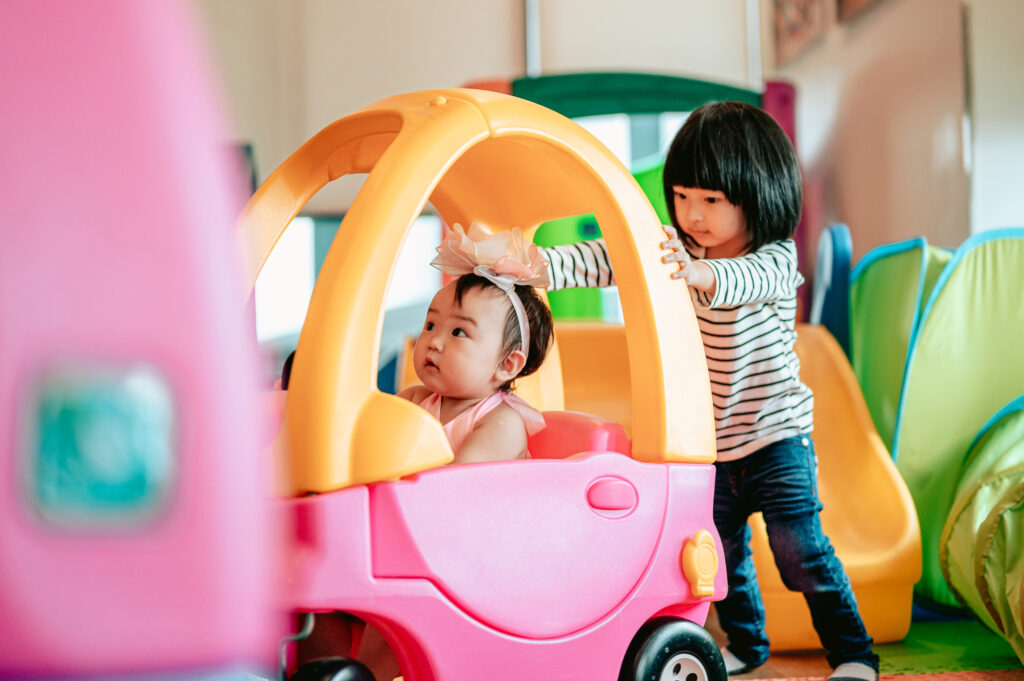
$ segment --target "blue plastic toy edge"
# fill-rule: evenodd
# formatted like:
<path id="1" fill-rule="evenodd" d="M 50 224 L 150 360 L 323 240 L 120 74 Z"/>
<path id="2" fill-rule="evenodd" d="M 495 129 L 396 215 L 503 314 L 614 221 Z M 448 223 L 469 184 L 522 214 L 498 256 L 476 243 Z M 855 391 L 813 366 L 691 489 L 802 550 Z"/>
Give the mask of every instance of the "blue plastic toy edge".
<path id="1" fill-rule="evenodd" d="M 982 245 L 991 241 L 1012 238 L 1024 238 L 1024 228 L 1011 227 L 986 231 L 969 237 L 955 252 L 940 274 L 923 309 L 913 325 L 908 347 L 907 358 L 902 379 L 892 442 L 892 457 L 895 462 L 898 458 L 902 421 L 905 405 L 906 387 L 921 330 L 926 322 L 937 300 L 956 268 L 969 252 Z M 923 286 L 924 275 L 922 262 L 921 286 Z M 922 259 L 925 254 L 922 249 Z"/>
<path id="2" fill-rule="evenodd" d="M 916 237 L 905 241 L 888 244 L 877 247 L 865 254 L 853 269 L 851 273 L 851 285 L 862 275 L 864 270 L 873 263 L 886 257 L 907 251 L 919 246 L 923 249 L 927 244 L 925 237 Z"/>
<path id="3" fill-rule="evenodd" d="M 850 230 L 847 224 L 839 222 L 830 225 L 827 230 L 830 234 L 837 245 L 843 253 L 852 253 L 852 239 Z"/>
<path id="4" fill-rule="evenodd" d="M 965 457 L 971 452 L 982 438 L 994 427 L 1005 418 L 1010 415 L 1024 410 L 1024 393 L 1009 402 L 997 411 L 984 425 L 978 432 L 967 449 Z"/>
<path id="5" fill-rule="evenodd" d="M 822 322 L 835 336 L 847 357 L 851 357 L 850 318 L 850 267 L 852 259 L 852 240 L 849 228 L 845 223 L 833 223 L 827 227 L 822 236 L 829 239 L 832 245 L 832 277 L 824 296 L 822 316 Z"/>

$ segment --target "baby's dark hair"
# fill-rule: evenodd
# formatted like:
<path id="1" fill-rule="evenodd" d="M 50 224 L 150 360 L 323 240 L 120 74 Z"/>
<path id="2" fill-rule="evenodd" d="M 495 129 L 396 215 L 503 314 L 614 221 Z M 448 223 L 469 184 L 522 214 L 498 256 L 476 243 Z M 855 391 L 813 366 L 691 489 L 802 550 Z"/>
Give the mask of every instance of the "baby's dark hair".
<path id="1" fill-rule="evenodd" d="M 664 192 L 672 222 L 683 241 L 690 247 L 697 246 L 681 229 L 674 211 L 674 185 L 723 192 L 730 203 L 742 208 L 750 238 L 749 250 L 753 251 L 770 242 L 791 238 L 799 222 L 802 198 L 801 174 L 793 145 L 779 124 L 763 110 L 742 101 L 708 102 L 692 112 L 676 135 L 668 151 L 663 174 Z"/>
<path id="2" fill-rule="evenodd" d="M 530 336 L 529 341 L 528 355 L 525 365 L 516 378 L 527 376 L 535 372 L 542 364 L 550 347 L 553 336 L 553 321 L 551 312 L 533 287 L 524 285 L 515 285 L 515 293 L 519 298 L 526 313 Z M 505 321 L 501 353 L 503 357 L 509 353 L 520 348 L 521 340 L 518 317 L 510 302 Z M 467 274 L 457 278 L 454 296 L 456 302 L 461 305 L 464 294 L 472 289 L 491 287 L 501 291 L 492 281 L 475 274 Z M 514 378 L 498 388 L 503 391 L 509 391 L 513 388 Z"/>

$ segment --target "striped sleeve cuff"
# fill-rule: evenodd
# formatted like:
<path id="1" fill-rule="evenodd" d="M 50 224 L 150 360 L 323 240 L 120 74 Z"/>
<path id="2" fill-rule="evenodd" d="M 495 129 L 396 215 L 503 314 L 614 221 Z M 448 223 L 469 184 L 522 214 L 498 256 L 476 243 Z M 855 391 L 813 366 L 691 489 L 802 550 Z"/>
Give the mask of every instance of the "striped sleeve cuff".
<path id="1" fill-rule="evenodd" d="M 552 291 L 570 288 L 587 288 L 615 286 L 615 281 L 606 247 L 603 238 L 541 249 L 549 263 L 548 270 L 550 281 L 548 289 Z"/>

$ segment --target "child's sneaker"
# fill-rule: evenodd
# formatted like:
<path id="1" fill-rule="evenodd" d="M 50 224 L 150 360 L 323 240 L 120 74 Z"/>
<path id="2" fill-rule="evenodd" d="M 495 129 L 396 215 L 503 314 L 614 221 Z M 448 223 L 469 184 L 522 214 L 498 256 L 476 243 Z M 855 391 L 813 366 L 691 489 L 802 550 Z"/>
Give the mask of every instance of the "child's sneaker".
<path id="1" fill-rule="evenodd" d="M 866 664 L 860 663 L 844 663 L 836 667 L 832 674 L 828 677 L 828 681 L 878 681 L 879 675 L 873 668 Z"/>
<path id="2" fill-rule="evenodd" d="M 732 653 L 728 649 L 723 647 L 720 650 L 728 675 L 740 674 L 752 671 L 761 665 L 760 664 L 752 665 L 747 663 L 740 659 Z"/>

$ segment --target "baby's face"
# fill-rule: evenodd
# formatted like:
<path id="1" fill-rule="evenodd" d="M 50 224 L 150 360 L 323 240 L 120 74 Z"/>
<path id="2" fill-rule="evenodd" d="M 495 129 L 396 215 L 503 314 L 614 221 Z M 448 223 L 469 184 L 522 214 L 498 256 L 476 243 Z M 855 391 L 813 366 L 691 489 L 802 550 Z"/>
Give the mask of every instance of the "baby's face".
<path id="1" fill-rule="evenodd" d="M 443 396 L 464 399 L 485 397 L 493 393 L 501 384 L 495 374 L 503 357 L 500 356 L 503 337 L 504 323 L 510 305 L 505 294 L 494 287 L 474 288 L 466 291 L 460 306 L 455 300 L 455 282 L 439 290 L 430 304 L 424 326 L 414 346 L 414 359 L 417 376 L 428 389 Z"/>

